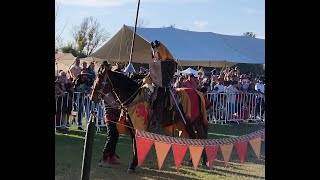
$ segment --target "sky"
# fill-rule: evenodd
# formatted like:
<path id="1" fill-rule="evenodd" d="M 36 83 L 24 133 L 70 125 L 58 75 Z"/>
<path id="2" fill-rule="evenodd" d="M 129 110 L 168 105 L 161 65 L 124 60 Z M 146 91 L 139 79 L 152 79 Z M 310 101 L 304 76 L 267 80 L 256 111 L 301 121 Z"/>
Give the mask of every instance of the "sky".
<path id="1" fill-rule="evenodd" d="M 147 26 L 152 28 L 175 25 L 175 28 L 193 31 L 207 32 L 211 32 L 228 35 L 241 35 L 247 31 L 255 33 L 257 38 L 265 39 L 265 0 L 140 0 L 139 19 L 143 19 Z M 72 41 L 72 35 L 71 30 L 73 26 L 79 26 L 83 18 L 92 16 L 98 20 L 103 28 L 104 27 L 111 37 L 119 31 L 124 24 L 134 27 L 138 0 L 56 0 L 56 30 L 55 28 L 56 35 L 61 35 L 64 45 Z"/>

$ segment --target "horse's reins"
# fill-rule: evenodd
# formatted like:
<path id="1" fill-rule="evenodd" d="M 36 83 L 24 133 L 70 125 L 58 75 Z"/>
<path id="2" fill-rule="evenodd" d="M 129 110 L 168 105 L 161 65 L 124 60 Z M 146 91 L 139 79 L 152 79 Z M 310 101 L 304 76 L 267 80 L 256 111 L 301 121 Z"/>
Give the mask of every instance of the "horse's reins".
<path id="1" fill-rule="evenodd" d="M 109 72 L 105 72 L 104 78 L 104 82 L 102 82 L 102 86 L 98 92 L 104 95 L 106 95 L 107 94 L 103 93 L 103 90 L 107 81 L 108 80 L 111 85 L 111 90 L 113 94 L 116 98 L 116 101 L 118 101 L 120 105 L 119 105 L 121 110 L 122 109 L 126 111 L 127 113 L 127 108 L 138 103 L 143 101 L 144 100 L 148 98 L 142 98 L 136 101 L 129 103 L 131 104 L 126 104 L 135 97 L 141 88 L 142 88 L 143 84 L 137 89 L 135 93 L 133 93 L 131 97 L 129 97 L 126 101 L 122 102 L 121 101 L 117 93 L 114 88 L 113 84 L 110 78 L 107 73 Z"/>

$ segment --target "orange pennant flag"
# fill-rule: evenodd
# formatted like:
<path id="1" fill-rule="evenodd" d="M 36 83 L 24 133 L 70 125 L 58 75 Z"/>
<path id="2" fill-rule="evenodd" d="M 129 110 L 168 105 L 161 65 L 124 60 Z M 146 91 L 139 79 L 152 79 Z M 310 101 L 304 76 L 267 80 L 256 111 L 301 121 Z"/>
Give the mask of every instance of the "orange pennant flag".
<path id="1" fill-rule="evenodd" d="M 159 169 L 160 170 L 167 155 L 170 149 L 171 145 L 171 144 L 160 142 L 155 141 L 154 143 L 156 151 L 158 161 L 158 165 Z"/>
<path id="2" fill-rule="evenodd" d="M 252 148 L 256 155 L 259 160 L 260 158 L 261 143 L 261 137 L 256 138 L 251 140 L 249 140 L 249 144 L 250 143 Z"/>
<path id="3" fill-rule="evenodd" d="M 204 146 L 189 146 L 189 148 L 192 160 L 193 165 L 195 170 L 196 170 L 200 159 L 204 148 Z"/>
<path id="4" fill-rule="evenodd" d="M 233 145 L 234 144 L 228 144 L 220 146 L 224 160 L 226 166 L 227 166 L 230 159 L 231 153 L 232 153 Z"/>

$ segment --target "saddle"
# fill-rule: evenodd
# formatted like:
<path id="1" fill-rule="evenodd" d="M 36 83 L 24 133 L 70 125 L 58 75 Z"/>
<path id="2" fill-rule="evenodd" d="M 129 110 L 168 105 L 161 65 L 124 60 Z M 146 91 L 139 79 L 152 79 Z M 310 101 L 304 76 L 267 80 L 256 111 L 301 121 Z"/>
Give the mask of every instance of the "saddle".
<path id="1" fill-rule="evenodd" d="M 174 101 L 170 94 L 170 92 L 164 88 L 158 87 L 156 87 L 154 92 L 151 96 L 150 101 L 149 124 L 149 129 L 154 130 L 154 129 L 158 129 L 161 127 L 165 127 L 172 124 L 172 120 L 174 116 L 174 112 L 175 110 L 174 105 Z"/>

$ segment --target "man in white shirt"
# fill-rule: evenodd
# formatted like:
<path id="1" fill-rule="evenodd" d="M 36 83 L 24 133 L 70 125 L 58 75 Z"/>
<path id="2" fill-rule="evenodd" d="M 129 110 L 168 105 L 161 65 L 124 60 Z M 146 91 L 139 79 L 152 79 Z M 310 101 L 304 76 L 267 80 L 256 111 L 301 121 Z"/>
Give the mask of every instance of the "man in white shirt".
<path id="1" fill-rule="evenodd" d="M 263 82 L 261 78 L 259 78 L 258 81 L 255 86 L 255 90 L 257 90 L 259 94 L 258 97 L 256 107 L 256 111 L 255 115 L 258 119 L 259 119 L 263 116 L 265 108 L 265 104 L 264 99 L 265 88 Z M 259 112 L 259 116 L 257 117 L 257 115 Z"/>
<path id="2" fill-rule="evenodd" d="M 69 70 L 70 77 L 70 79 L 71 77 L 74 82 L 78 77 L 78 76 L 80 73 L 82 68 L 80 66 L 80 58 L 76 57 L 74 62 L 73 65 L 72 64 Z"/>
<path id="3" fill-rule="evenodd" d="M 238 81 L 232 81 L 230 85 L 228 86 L 226 90 L 227 96 L 227 102 L 229 105 L 229 118 L 227 119 L 232 119 L 233 115 L 235 112 L 235 105 L 236 97 L 236 93 L 237 93 L 241 92 L 237 89 L 236 88 L 238 85 Z"/>

